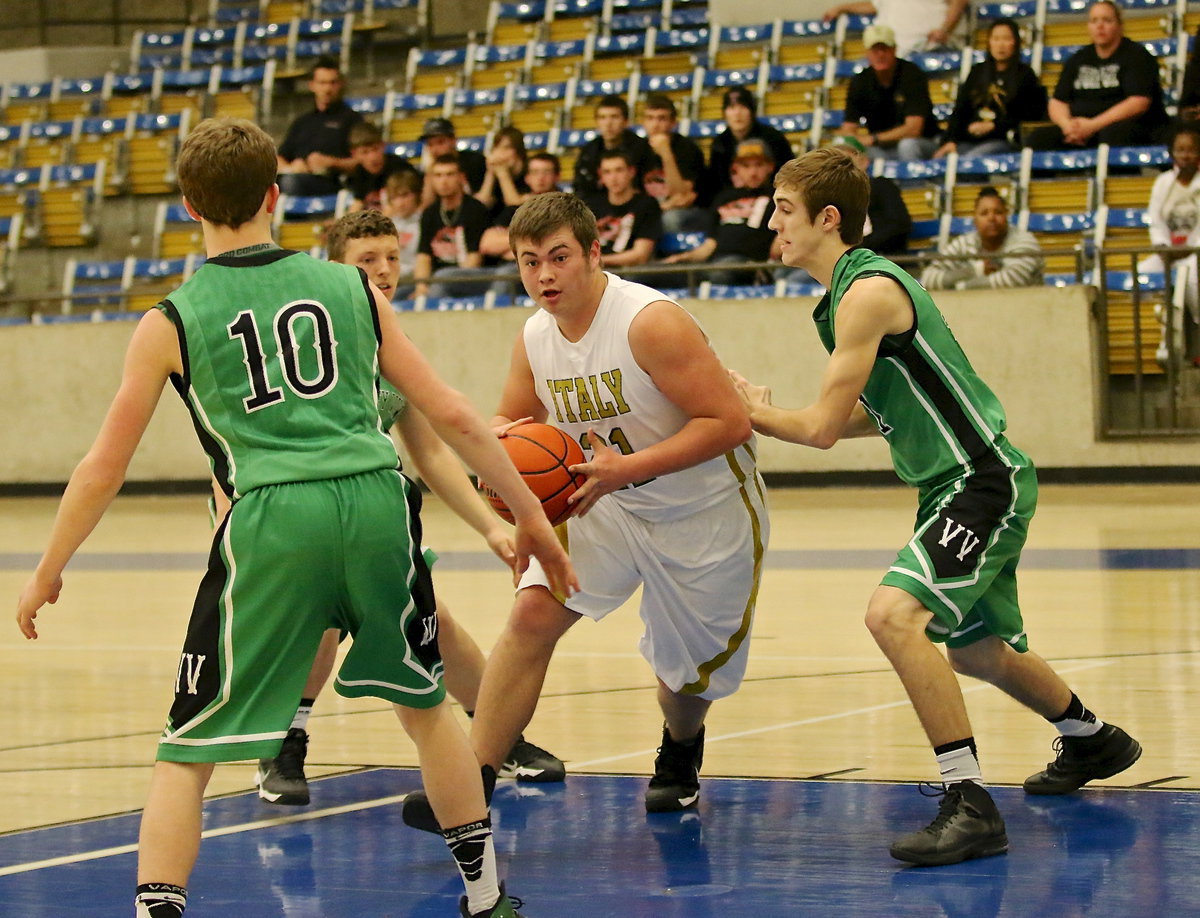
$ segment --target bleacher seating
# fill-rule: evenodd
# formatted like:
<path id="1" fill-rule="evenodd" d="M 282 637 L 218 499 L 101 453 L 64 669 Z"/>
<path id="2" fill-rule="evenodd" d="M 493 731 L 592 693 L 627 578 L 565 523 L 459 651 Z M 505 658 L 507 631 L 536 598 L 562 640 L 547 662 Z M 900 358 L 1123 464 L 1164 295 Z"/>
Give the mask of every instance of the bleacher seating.
<path id="1" fill-rule="evenodd" d="M 22 214 L 19 213 L 0 217 L 0 295 L 8 292 L 10 288 L 17 254 L 20 248 L 22 237 L 21 225 L 22 221 Z"/>
<path id="2" fill-rule="evenodd" d="M 453 47 L 417 46 L 408 55 L 404 72 L 378 94 L 349 100 L 352 106 L 382 127 L 391 150 L 416 160 L 423 122 L 434 115 L 453 119 L 462 145 L 486 150 L 491 133 L 509 123 L 525 133 L 528 149 L 546 149 L 562 156 L 564 181 L 571 178 L 575 150 L 592 136 L 594 105 L 603 94 L 617 93 L 631 104 L 635 126 L 646 94 L 663 91 L 677 103 L 681 130 L 706 147 L 723 128 L 721 98 L 727 86 L 747 86 L 759 102 L 759 116 L 784 132 L 797 151 L 813 147 L 841 124 L 846 83 L 863 64 L 862 31 L 871 18 L 851 15 L 834 21 L 782 19 L 732 27 L 712 20 L 705 3 L 686 0 L 492 0 L 485 32 Z M 209 0 L 207 24 L 137 33 L 130 48 L 133 73 L 5 85 L 0 93 L 0 212 L 5 228 L 52 245 L 82 245 L 96 226 L 81 213 L 84 197 L 94 209 L 104 196 L 172 194 L 177 146 L 198 118 L 229 113 L 267 123 L 279 75 L 297 78 L 318 54 L 335 54 L 345 66 L 361 67 L 355 25 L 378 26 L 380 10 L 414 9 L 425 0 Z M 965 225 L 981 183 L 996 185 L 1008 200 L 1015 220 L 1039 234 L 1047 248 L 1050 274 L 1073 274 L 1078 263 L 1089 269 L 1095 248 L 1145 242 L 1144 208 L 1156 169 L 1167 163 L 1163 148 L 1012 155 L 875 166 L 898 181 L 914 222 L 913 249 L 934 246 Z M 1062 63 L 1086 38 L 1086 5 L 1078 0 L 1014 0 L 983 5 L 974 10 L 974 51 L 915 55 L 930 77 L 931 94 L 940 116 L 947 114 L 962 76 L 981 58 L 986 22 L 1005 15 L 1021 23 L 1027 57 L 1051 87 Z M 1125 5 L 1125 34 L 1145 44 L 1163 63 L 1164 80 L 1174 86 L 1200 14 L 1170 0 L 1135 0 Z M 291 247 L 310 248 L 338 207 L 284 200 L 275 226 Z M 202 250 L 198 227 L 167 205 L 160 206 L 154 234 L 155 257 L 177 259 Z M 61 199 L 78 194 L 68 218 Z"/>
<path id="3" fill-rule="evenodd" d="M 306 251 L 323 246 L 325 231 L 329 224 L 347 212 L 353 198 L 347 190 L 336 195 L 320 196 L 297 196 L 281 195 L 274 217 L 274 230 L 278 244 L 283 248 Z"/>

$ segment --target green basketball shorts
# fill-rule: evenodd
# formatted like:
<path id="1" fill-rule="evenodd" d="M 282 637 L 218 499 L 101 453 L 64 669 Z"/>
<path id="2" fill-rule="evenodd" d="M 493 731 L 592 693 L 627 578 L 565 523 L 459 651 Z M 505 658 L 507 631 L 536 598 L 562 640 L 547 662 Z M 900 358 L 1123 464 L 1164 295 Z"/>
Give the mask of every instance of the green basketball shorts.
<path id="1" fill-rule="evenodd" d="M 977 463 L 971 474 L 934 487 L 922 489 L 914 535 L 883 578 L 882 583 L 902 589 L 920 600 L 934 615 L 926 630 L 929 639 L 952 647 L 968 645 L 993 634 L 1021 652 L 1028 648 L 1017 595 L 1016 570 L 1037 500 L 1036 470 L 1025 456 L 1005 442 L 1000 447 L 1002 456 Z"/>
<path id="2" fill-rule="evenodd" d="M 356 637 L 337 676 L 336 691 L 347 696 L 371 695 L 409 707 L 433 707 L 444 699 L 432 582 L 420 546 L 420 491 L 395 470 L 379 470 L 342 478 L 272 485 L 252 490 L 236 502 L 215 535 L 207 571 L 198 590 L 177 673 L 174 701 L 159 745 L 159 760 L 212 762 L 274 757 L 291 723 L 323 631 L 340 627 Z"/>

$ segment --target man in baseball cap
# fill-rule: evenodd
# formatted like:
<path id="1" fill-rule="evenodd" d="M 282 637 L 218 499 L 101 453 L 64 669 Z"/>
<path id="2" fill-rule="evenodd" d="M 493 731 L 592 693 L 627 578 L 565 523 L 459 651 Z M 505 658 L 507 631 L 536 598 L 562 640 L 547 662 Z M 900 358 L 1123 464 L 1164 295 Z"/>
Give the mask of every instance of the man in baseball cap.
<path id="1" fill-rule="evenodd" d="M 487 168 L 486 160 L 482 153 L 468 148 L 459 149 L 453 122 L 445 117 L 432 117 L 425 122 L 420 139 L 422 143 L 421 168 L 426 176 L 421 201 L 423 207 L 428 206 L 436 200 L 437 196 L 433 190 L 429 177 L 432 166 L 438 157 L 450 153 L 457 155 L 469 194 L 478 191 L 484 180 Z"/>
<path id="2" fill-rule="evenodd" d="M 884 24 L 871 24 L 864 29 L 863 36 L 863 43 L 865 48 L 870 49 L 879 45 L 895 49 L 897 44 L 894 29 Z"/>
<path id="3" fill-rule="evenodd" d="M 895 30 L 889 25 L 874 22 L 863 31 L 863 39 L 868 66 L 853 76 L 848 87 L 841 133 L 859 140 L 872 158 L 914 160 L 929 159 L 936 148 L 935 137 L 939 129 L 933 114 L 927 75 L 914 63 L 897 56 Z"/>

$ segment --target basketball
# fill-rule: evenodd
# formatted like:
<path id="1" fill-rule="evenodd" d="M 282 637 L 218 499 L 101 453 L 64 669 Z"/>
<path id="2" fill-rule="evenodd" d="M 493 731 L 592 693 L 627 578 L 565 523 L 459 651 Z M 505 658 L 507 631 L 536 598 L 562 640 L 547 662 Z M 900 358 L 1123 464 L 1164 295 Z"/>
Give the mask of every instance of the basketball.
<path id="1" fill-rule="evenodd" d="M 566 520 L 573 509 L 567 501 L 586 480 L 586 476 L 571 473 L 568 467 L 584 462 L 584 455 L 580 445 L 560 429 L 541 423 L 529 423 L 511 429 L 500 439 L 514 465 L 529 488 L 539 499 L 550 523 L 556 525 Z M 501 497 L 481 481 L 481 488 L 490 504 L 503 519 L 514 523 L 513 516 Z"/>

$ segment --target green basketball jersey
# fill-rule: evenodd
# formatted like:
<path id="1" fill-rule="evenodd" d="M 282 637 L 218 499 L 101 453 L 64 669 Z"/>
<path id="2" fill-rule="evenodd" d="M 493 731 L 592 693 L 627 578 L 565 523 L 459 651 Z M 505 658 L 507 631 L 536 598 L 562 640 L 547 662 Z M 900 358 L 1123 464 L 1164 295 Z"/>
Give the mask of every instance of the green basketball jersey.
<path id="1" fill-rule="evenodd" d="M 835 318 L 840 301 L 854 280 L 881 275 L 893 278 L 903 287 L 914 305 L 914 325 L 907 333 L 884 337 L 861 400 L 889 444 L 896 472 L 908 484 L 918 486 L 970 471 L 983 457 L 996 457 L 1006 420 L 1000 401 L 978 377 L 927 291 L 902 268 L 866 249 L 856 248 L 841 256 L 835 267 L 830 287 L 812 315 L 823 344 L 831 353 L 835 346 Z"/>
<path id="2" fill-rule="evenodd" d="M 341 477 L 398 465 L 394 446 L 380 428 L 376 395 L 380 330 L 363 274 L 355 267 L 315 260 L 306 254 L 272 248 L 251 254 L 210 259 L 159 306 L 177 327 L 184 373 L 173 381 L 190 411 L 201 442 L 209 456 L 216 479 L 232 499 L 263 485 Z"/>

